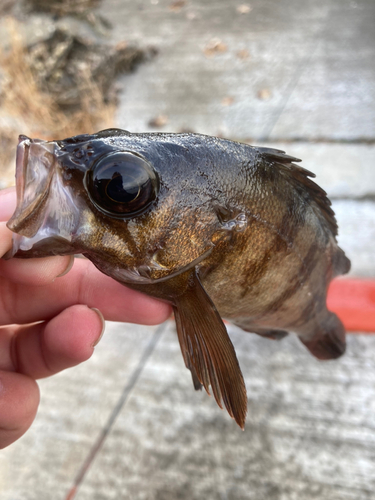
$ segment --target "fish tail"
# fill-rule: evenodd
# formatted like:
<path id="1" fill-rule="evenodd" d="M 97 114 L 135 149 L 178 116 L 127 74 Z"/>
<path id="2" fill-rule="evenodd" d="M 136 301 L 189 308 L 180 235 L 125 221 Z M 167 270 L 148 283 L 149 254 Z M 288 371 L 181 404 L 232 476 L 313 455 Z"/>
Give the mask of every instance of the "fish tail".
<path id="1" fill-rule="evenodd" d="M 327 310 L 324 321 L 320 322 L 320 328 L 315 332 L 313 336 L 309 336 L 308 340 L 301 336 L 300 340 L 317 359 L 324 360 L 335 359 L 344 354 L 346 347 L 345 330 L 343 325 L 337 315 Z"/>

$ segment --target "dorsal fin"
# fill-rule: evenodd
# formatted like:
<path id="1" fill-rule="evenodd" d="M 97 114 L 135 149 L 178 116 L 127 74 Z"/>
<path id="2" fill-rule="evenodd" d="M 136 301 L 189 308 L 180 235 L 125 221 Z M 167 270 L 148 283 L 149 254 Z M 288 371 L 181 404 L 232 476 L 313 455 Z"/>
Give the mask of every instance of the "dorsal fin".
<path id="1" fill-rule="evenodd" d="M 309 177 L 315 177 L 315 174 L 293 163 L 301 160 L 285 154 L 283 151 L 269 148 L 265 148 L 259 147 L 258 149 L 264 159 L 270 162 L 280 170 L 287 177 L 289 181 L 301 196 L 313 203 L 312 206 L 316 208 L 317 214 L 322 216 L 326 222 L 328 227 L 334 236 L 337 236 L 338 228 L 334 212 L 331 207 L 331 203 L 327 196 L 327 193 Z"/>

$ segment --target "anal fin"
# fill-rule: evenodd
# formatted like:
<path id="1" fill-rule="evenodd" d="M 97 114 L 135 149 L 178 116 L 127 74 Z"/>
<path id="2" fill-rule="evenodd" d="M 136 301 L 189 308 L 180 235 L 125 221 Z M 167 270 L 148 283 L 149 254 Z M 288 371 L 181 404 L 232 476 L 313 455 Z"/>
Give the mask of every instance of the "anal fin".
<path id="1" fill-rule="evenodd" d="M 189 274 L 187 280 L 187 286 L 183 293 L 176 297 L 174 309 L 178 336 L 185 363 L 191 372 L 195 388 L 199 389 L 201 383 L 208 393 L 210 384 L 216 401 L 222 409 L 222 402 L 231 416 L 243 430 L 245 422 L 247 409 L 247 399 L 246 388 L 233 345 L 229 337 L 225 326 L 216 308 L 202 286 L 194 268 Z"/>

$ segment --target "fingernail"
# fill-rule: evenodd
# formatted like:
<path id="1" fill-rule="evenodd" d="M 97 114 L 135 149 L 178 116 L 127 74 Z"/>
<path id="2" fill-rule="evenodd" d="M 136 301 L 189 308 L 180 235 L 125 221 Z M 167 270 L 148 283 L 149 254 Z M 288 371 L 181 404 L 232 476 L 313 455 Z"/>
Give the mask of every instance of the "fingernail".
<path id="1" fill-rule="evenodd" d="M 74 255 L 70 255 L 70 260 L 68 265 L 64 271 L 56 277 L 61 277 L 65 275 L 70 271 L 73 266 L 74 262 Z"/>
<path id="2" fill-rule="evenodd" d="M 92 347 L 96 347 L 102 338 L 105 330 L 105 321 L 104 317 L 100 311 L 96 308 L 91 308 L 99 317 L 102 324 L 102 327 L 101 332 L 99 336 L 96 341 L 92 344 Z"/>

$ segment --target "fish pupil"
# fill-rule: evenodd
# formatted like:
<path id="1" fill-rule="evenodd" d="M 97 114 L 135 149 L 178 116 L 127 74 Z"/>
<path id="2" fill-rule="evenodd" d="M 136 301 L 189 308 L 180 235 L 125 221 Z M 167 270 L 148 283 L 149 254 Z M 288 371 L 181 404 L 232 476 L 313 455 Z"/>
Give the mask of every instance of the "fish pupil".
<path id="1" fill-rule="evenodd" d="M 115 215 L 132 216 L 144 211 L 156 197 L 158 185 L 156 173 L 148 162 L 139 156 L 129 152 L 122 153 L 118 152 L 109 154 L 97 161 L 88 173 L 86 184 L 87 189 L 91 199 L 99 210 Z"/>
<path id="2" fill-rule="evenodd" d="M 108 197 L 113 201 L 119 203 L 129 203 L 135 200 L 139 195 L 141 188 L 137 180 L 129 176 L 130 177 L 123 176 L 120 172 L 116 172 L 111 179 L 104 179 L 104 183 L 106 183 L 105 192 Z M 146 183 L 142 186 L 147 188 Z"/>

